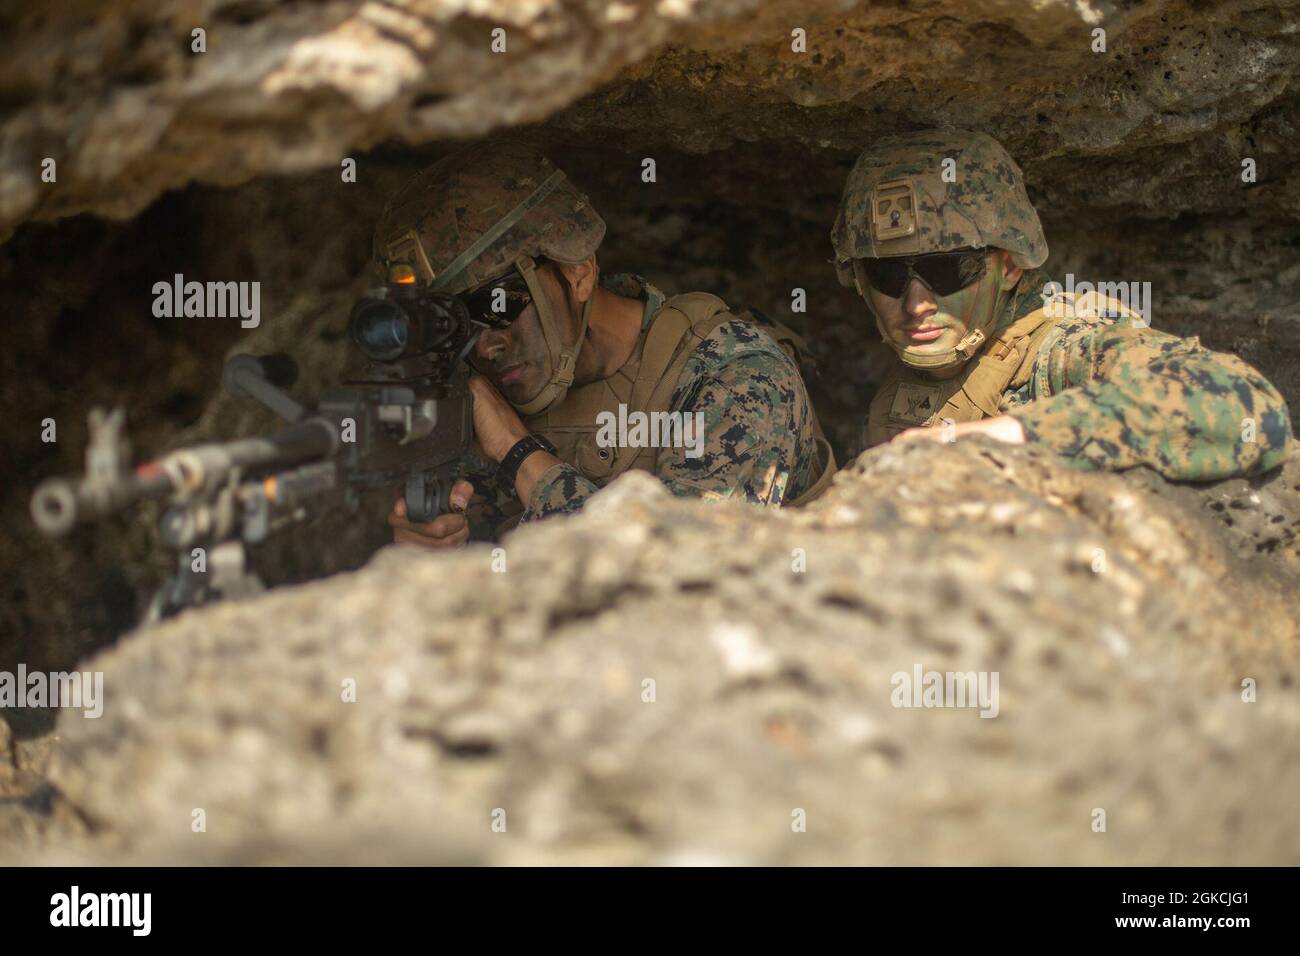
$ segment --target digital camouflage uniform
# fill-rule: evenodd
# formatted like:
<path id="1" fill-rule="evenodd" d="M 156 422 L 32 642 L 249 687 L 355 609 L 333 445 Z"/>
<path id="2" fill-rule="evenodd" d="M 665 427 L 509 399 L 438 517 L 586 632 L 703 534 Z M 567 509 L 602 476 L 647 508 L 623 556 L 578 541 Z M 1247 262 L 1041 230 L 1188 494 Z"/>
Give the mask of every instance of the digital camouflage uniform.
<path id="1" fill-rule="evenodd" d="M 1050 294 L 1048 277 L 1038 268 L 1047 258 L 1047 244 L 1015 163 L 990 136 L 957 130 L 938 130 L 881 139 L 860 156 L 850 175 L 832 235 L 840 281 L 866 293 L 860 261 L 865 257 L 915 256 L 967 248 L 1004 248 L 1025 272 L 1001 312 L 975 325 L 951 353 L 916 357 L 881 333 L 900 359 L 873 401 L 866 424 L 866 444 L 877 444 L 912 426 L 932 427 L 1008 413 L 1020 421 L 1028 441 L 1050 447 L 1076 468 L 1119 470 L 1143 464 L 1174 480 L 1209 480 L 1264 472 L 1286 459 L 1292 429 L 1284 399 L 1262 375 L 1237 356 L 1206 350 L 1195 337 L 1185 339 L 1151 329 L 1118 302 L 1095 295 Z M 940 380 L 927 370 L 966 363 L 958 377 Z"/>
<path id="2" fill-rule="evenodd" d="M 1280 394 L 1262 375 L 1238 357 L 1205 349 L 1195 337 L 1182 338 L 1142 326 L 1141 317 L 1071 316 L 1049 320 L 1050 328 L 1019 371 L 1028 381 L 1005 390 L 997 410 L 1020 420 L 1029 441 L 1049 447 L 1073 466 L 1085 470 L 1119 470 L 1143 464 L 1174 480 L 1211 480 L 1266 471 L 1285 460 L 1291 431 L 1287 407 Z M 1015 309 L 1009 308 L 999 328 L 1043 306 L 1040 292 L 1051 279 L 1035 269 L 1020 281 L 1027 292 Z"/>
<path id="3" fill-rule="evenodd" d="M 675 495 L 735 499 L 776 507 L 824 486 L 835 463 L 820 432 L 796 360 L 797 336 L 758 315 L 737 317 L 718 298 L 697 292 L 668 299 L 644 281 L 627 275 L 603 278 L 601 284 L 620 295 L 646 300 L 641 339 L 625 367 L 600 383 L 574 384 L 573 377 L 588 325 L 594 295 L 583 310 L 575 342 L 564 342 L 563 325 L 535 278 L 541 262 L 580 263 L 596 252 L 606 226 L 584 195 L 547 160 L 520 142 L 496 141 L 454 153 L 410 179 L 388 203 L 375 232 L 374 254 L 390 273 L 442 293 L 462 295 L 517 272 L 527 284 L 547 347 L 547 383 L 538 395 L 514 407 L 530 432 L 552 439 L 563 462 L 545 473 L 528 503 L 514 501 L 514 489 L 498 487 L 495 465 L 470 460 L 464 470 L 486 501 L 476 498 L 468 513 L 473 538 L 493 538 L 511 522 L 577 511 L 598 487 L 628 467 L 653 471 Z M 692 459 L 685 447 L 639 450 L 596 448 L 592 399 L 615 395 L 614 382 L 636 384 L 630 396 L 649 402 L 628 409 L 703 415 L 703 455 Z M 565 458 L 563 437 L 574 454 Z"/>
<path id="4" fill-rule="evenodd" d="M 732 498 L 773 507 L 806 493 L 817 475 L 816 421 L 800 371 L 785 350 L 757 323 L 733 317 L 714 327 L 689 357 L 672 391 L 671 412 L 703 413 L 703 453 L 697 458 L 688 457 L 684 447 L 663 449 L 656 461 L 654 473 L 674 495 L 710 499 Z M 520 520 L 525 522 L 552 515 L 577 512 L 599 486 L 571 464 L 556 464 L 542 476 Z M 476 486 L 489 490 L 493 504 L 476 506 L 470 518 L 476 537 L 489 537 L 505 516 L 510 496 L 495 486 L 492 471 L 480 464 L 472 469 Z M 615 275 L 602 279 L 601 284 L 619 295 L 646 300 L 643 333 L 664 301 L 662 292 L 637 276 Z"/>
<path id="5" fill-rule="evenodd" d="M 1057 318 L 1051 333 L 1029 361 L 1030 382 L 1005 394 L 1003 410 L 1020 420 L 1029 441 L 1049 447 L 1074 466 L 1086 470 L 1118 470 L 1144 464 L 1170 479 L 1200 481 L 1263 473 L 1281 463 L 1287 454 L 1292 429 L 1286 403 L 1274 386 L 1238 356 L 1204 349 L 1196 337 L 1182 338 L 1134 324 L 1131 318 Z M 1049 280 L 1040 274 L 1027 280 L 1037 291 Z"/>

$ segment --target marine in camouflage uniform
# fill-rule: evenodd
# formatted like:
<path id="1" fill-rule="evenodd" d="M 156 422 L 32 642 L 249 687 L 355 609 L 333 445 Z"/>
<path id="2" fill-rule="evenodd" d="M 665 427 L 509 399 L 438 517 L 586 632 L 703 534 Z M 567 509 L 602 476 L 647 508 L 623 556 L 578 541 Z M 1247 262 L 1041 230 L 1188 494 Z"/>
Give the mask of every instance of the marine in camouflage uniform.
<path id="1" fill-rule="evenodd" d="M 1264 472 L 1285 460 L 1292 433 L 1285 400 L 1261 374 L 1238 357 L 1205 349 L 1198 340 L 1158 332 L 1122 302 L 1094 292 L 1067 294 L 1039 268 L 1049 255 L 1038 217 L 1026 194 L 1019 168 L 995 139 L 979 133 L 943 129 L 883 139 L 861 154 L 848 178 L 832 236 L 840 281 L 859 290 L 900 362 L 874 397 L 867 415 L 864 445 L 917 437 L 949 439 L 972 433 L 1048 446 L 1080 470 L 1123 469 L 1143 464 L 1174 480 L 1209 480 Z"/>
<path id="2" fill-rule="evenodd" d="M 492 538 L 516 522 L 577 511 L 603 485 L 630 468 L 652 472 L 676 495 L 715 499 L 732 498 L 771 507 L 791 504 L 824 488 L 835 465 L 817 423 L 797 362 L 800 343 L 792 332 L 756 314 L 735 314 L 718 297 L 700 292 L 668 297 L 641 278 L 623 275 L 597 278 L 595 255 L 606 226 L 585 197 L 548 160 L 519 143 L 499 141 L 463 149 L 412 178 L 388 204 L 376 230 L 375 255 L 393 277 L 461 298 L 475 315 L 489 301 L 510 320 L 483 331 L 472 354 L 475 426 L 487 458 L 467 462 L 466 473 L 478 494 L 467 512 L 474 538 Z M 648 442 L 610 442 L 601 420 L 621 413 L 627 421 L 637 413 L 692 426 L 664 446 L 665 432 L 643 435 Z M 406 527 L 398 504 L 390 518 L 401 540 L 430 544 Z M 699 413 L 703 434 L 692 433 Z M 585 299 L 576 290 L 590 281 Z"/>
<path id="3" fill-rule="evenodd" d="M 759 316 L 733 317 L 729 315 L 696 344 L 677 377 L 671 393 L 670 411 L 685 415 L 702 412 L 703 447 L 694 458 L 684 446 L 665 449 L 655 458 L 654 474 L 677 496 L 711 499 L 732 498 L 767 506 L 796 501 L 808 492 L 819 475 L 817 422 L 800 373 L 793 359 L 762 326 L 767 322 Z M 598 478 L 585 476 L 574 464 L 561 463 L 547 471 L 528 502 L 522 521 L 576 511 L 600 486 Z M 646 300 L 642 332 L 648 331 L 665 301 L 664 294 L 638 276 L 614 275 L 601 284 L 626 297 Z M 769 326 L 770 333 L 783 331 Z"/>

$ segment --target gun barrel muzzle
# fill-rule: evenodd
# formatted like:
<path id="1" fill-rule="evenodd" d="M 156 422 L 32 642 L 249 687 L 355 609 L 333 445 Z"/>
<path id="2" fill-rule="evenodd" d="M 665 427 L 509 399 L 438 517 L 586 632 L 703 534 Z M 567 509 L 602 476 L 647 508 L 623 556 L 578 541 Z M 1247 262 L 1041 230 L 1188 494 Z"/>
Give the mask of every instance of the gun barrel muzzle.
<path id="1" fill-rule="evenodd" d="M 76 489 L 70 481 L 60 478 L 53 478 L 42 482 L 35 491 L 31 501 L 31 514 L 39 530 L 48 535 L 55 536 L 66 534 L 77 522 L 78 513 Z"/>
<path id="2" fill-rule="evenodd" d="M 116 482 L 52 478 L 41 483 L 34 491 L 31 502 L 31 514 L 39 530 L 50 536 L 66 535 L 76 524 L 94 520 L 122 510 L 143 499 L 164 496 L 172 491 L 172 482 L 167 474 L 156 472 L 147 476 L 129 475 Z"/>

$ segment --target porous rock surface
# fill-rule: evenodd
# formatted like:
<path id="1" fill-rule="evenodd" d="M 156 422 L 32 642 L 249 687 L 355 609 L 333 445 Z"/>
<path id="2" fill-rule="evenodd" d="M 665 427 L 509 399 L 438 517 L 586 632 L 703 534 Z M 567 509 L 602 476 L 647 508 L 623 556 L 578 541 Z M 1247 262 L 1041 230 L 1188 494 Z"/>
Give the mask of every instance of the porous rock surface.
<path id="1" fill-rule="evenodd" d="M 234 322 L 153 318 L 151 286 L 180 272 L 188 279 L 261 282 L 264 324 L 299 331 L 303 312 L 355 288 L 370 255 L 370 226 L 400 181 L 462 141 L 505 130 L 533 139 L 585 189 L 610 223 L 601 268 L 641 272 L 669 293 L 704 290 L 765 311 L 804 330 L 823 371 L 809 386 L 841 461 L 858 452 L 861 417 L 887 358 L 858 299 L 834 280 L 828 237 L 843 179 L 858 149 L 887 132 L 956 123 L 995 134 L 1019 161 L 1046 228 L 1056 277 L 1152 282 L 1155 326 L 1236 352 L 1265 371 L 1294 405 L 1300 400 L 1300 179 L 1291 160 L 1300 141 L 1300 38 L 1295 0 L 1105 2 L 1101 0 L 915 0 L 872 3 L 733 0 L 331 0 L 314 4 L 262 0 L 81 1 L 0 8 L 0 233 L 7 348 L 0 350 L 0 521 L 13 532 L 1 542 L 0 665 L 24 661 L 64 667 L 130 628 L 158 577 L 146 524 L 113 523 L 70 544 L 39 539 L 26 513 L 31 488 L 46 475 L 80 470 L 86 411 L 94 404 L 124 404 L 138 455 L 173 444 L 213 400 L 223 355 L 262 344 Z M 45 419 L 58 421 L 59 443 L 41 441 Z M 643 159 L 657 160 L 656 182 L 641 181 Z M 356 182 L 341 179 L 344 158 L 357 160 Z M 56 160 L 57 180 L 41 181 L 43 159 Z M 365 553 L 334 557 L 333 566 L 356 566 Z M 807 312 L 791 311 L 794 290 L 806 293 Z M 191 48 L 195 28 L 205 29 L 206 53 Z M 493 52 L 493 29 L 505 30 L 506 51 Z M 1243 160 L 1256 163 L 1255 182 L 1242 181 Z M 280 334 L 286 348 L 301 353 L 304 340 Z"/>
<path id="2" fill-rule="evenodd" d="M 50 778 L 70 825 L 51 822 L 21 846 L 22 860 L 530 862 L 1237 864 L 1300 862 L 1300 753 L 1295 574 L 1246 543 L 1227 539 L 1212 515 L 1169 503 L 1158 482 L 1070 472 L 1038 452 L 979 441 L 881 448 L 862 457 L 821 501 L 801 513 L 677 500 L 639 473 L 620 478 L 577 517 L 517 530 L 495 554 L 485 545 L 442 556 L 388 547 L 360 571 L 194 612 L 133 635 L 86 665 L 105 672 L 104 718 L 62 715 Z M 999 672 L 998 714 L 893 706 L 891 676 L 927 670 Z M 1250 490 L 1261 509 L 1300 492 L 1295 464 Z M 206 812 L 206 832 L 192 832 L 194 810 Z M 1257 700 L 1242 699 L 1245 679 L 1255 681 Z"/>
<path id="3" fill-rule="evenodd" d="M 1300 405 L 1299 38 L 1295 0 L 760 2 L 753 0 L 76 1 L 0 8 L 0 282 L 6 307 L 0 426 L 0 668 L 104 666 L 111 706 L 100 722 L 12 712 L 0 725 L 0 856 L 25 860 L 320 861 L 1263 862 L 1296 863 L 1296 574 L 1300 569 L 1300 467 L 1194 489 L 1148 475 L 1080 476 L 1034 452 L 970 445 L 873 451 L 811 512 L 779 515 L 669 500 L 629 475 L 582 518 L 525 529 L 507 541 L 508 572 L 493 573 L 484 547 L 438 558 L 385 549 L 364 570 L 128 634 L 170 557 L 156 551 L 148 513 L 48 543 L 32 531 L 26 501 L 38 479 L 79 469 L 89 406 L 125 404 L 140 455 L 193 439 L 244 436 L 274 423 L 218 394 L 222 357 L 236 351 L 296 353 L 308 399 L 345 361 L 344 320 L 370 254 L 369 228 L 399 182 L 461 141 L 509 128 L 550 152 L 610 222 L 601 268 L 641 272 L 670 293 L 703 289 L 766 311 L 806 331 L 823 371 L 809 386 L 842 460 L 849 460 L 885 355 L 858 300 L 834 281 L 827 232 L 855 152 L 882 133 L 954 123 L 997 135 L 1020 163 L 1047 230 L 1054 276 L 1153 282 L 1156 327 L 1242 354 Z M 381 500 L 355 517 L 334 515 L 255 554 L 273 584 L 359 567 L 384 540 Z M 263 327 L 152 317 L 150 287 L 179 271 L 188 278 L 262 282 Z M 892 708 L 889 675 L 926 668 L 1000 670 L 1001 715 Z M 39 441 L 44 418 L 58 420 L 58 444 Z M 359 681 L 355 705 L 338 699 L 344 677 Z M 1241 701 L 1243 678 L 1258 679 L 1258 702 Z M 207 833 L 191 832 L 193 809 L 207 809 Z M 808 313 L 790 311 L 793 289 L 807 292 Z M 1107 810 L 1108 832 L 1092 833 L 1093 809 Z M 340 181 L 345 157 L 357 159 L 357 182 Z M 193 28 L 206 29 L 207 53 L 191 51 Z M 41 181 L 42 159 L 57 160 L 57 182 Z M 493 809 L 506 810 L 506 833 L 489 831 Z M 807 811 L 807 833 L 791 832 L 793 810 Z M 507 53 L 491 52 L 496 27 L 507 30 Z M 657 160 L 657 182 L 641 181 L 644 158 Z"/>
<path id="4" fill-rule="evenodd" d="M 1239 158 L 1253 153 L 1280 188 L 1268 192 L 1269 206 L 1294 218 L 1300 211 L 1300 187 L 1284 147 L 1295 136 L 1296 6 L 1292 0 L 1232 0 L 1228 3 L 963 0 L 871 3 L 734 0 L 345 0 L 308 4 L 252 0 L 84 1 L 6 10 L 0 76 L 7 107 L 0 142 L 0 236 L 22 221 L 88 211 L 132 216 L 162 191 L 192 181 L 235 184 L 259 175 L 319 170 L 392 137 L 411 143 L 480 136 L 496 128 L 542 121 L 585 96 L 560 122 L 577 131 L 638 128 L 659 144 L 701 153 L 759 140 L 826 151 L 859 149 L 873 128 L 955 123 L 975 126 L 1005 137 L 1015 154 L 1065 170 L 1094 166 L 1087 177 L 1056 175 L 1049 195 L 1061 205 L 1205 210 L 1242 208 Z M 55 158 L 61 173 L 56 185 L 39 178 L 43 158 Z M 1176 155 L 1150 163 L 1150 148 L 1177 145 Z M 195 52 L 194 30 L 204 29 L 205 52 Z M 794 31 L 803 30 L 803 50 L 795 50 Z M 1105 50 L 1097 49 L 1096 29 L 1105 31 Z"/>

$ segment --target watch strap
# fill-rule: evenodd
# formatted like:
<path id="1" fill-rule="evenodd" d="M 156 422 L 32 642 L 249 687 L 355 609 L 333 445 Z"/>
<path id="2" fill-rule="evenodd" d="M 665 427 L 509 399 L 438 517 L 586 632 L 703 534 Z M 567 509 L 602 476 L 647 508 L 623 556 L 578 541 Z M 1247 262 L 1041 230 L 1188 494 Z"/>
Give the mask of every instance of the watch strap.
<path id="1" fill-rule="evenodd" d="M 557 455 L 555 446 L 542 435 L 530 434 L 515 443 L 503 458 L 498 468 L 498 473 L 504 487 L 513 492 L 517 473 L 524 460 L 535 451 L 544 451 L 552 455 Z"/>

